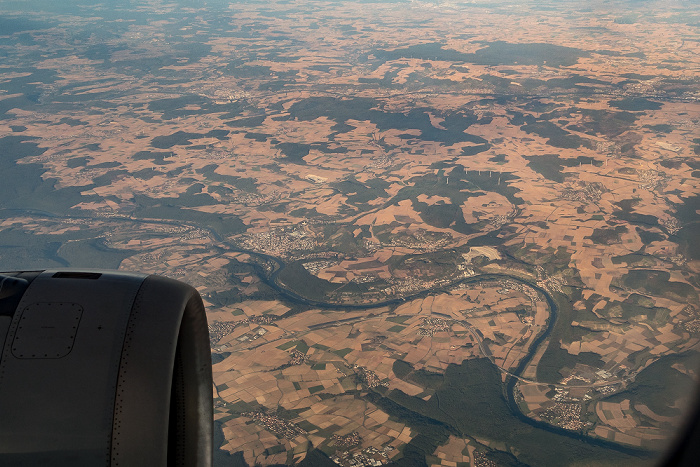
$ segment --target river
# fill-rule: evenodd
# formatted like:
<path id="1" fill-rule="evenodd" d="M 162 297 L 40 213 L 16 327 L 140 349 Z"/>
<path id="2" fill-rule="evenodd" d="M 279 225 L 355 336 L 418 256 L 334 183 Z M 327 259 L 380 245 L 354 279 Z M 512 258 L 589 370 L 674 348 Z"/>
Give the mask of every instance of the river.
<path id="1" fill-rule="evenodd" d="M 252 267 L 259 279 L 289 301 L 315 308 L 331 310 L 372 309 L 401 304 L 408 301 L 436 294 L 463 283 L 475 283 L 492 280 L 505 279 L 521 283 L 541 293 L 548 303 L 550 314 L 545 328 L 532 343 L 527 353 L 512 374 L 519 377 L 531 361 L 538 349 L 547 339 L 554 327 L 557 317 L 558 307 L 552 296 L 544 289 L 523 278 L 506 274 L 481 274 L 460 279 L 448 284 L 424 290 L 399 298 L 364 304 L 343 304 L 310 300 L 279 284 L 277 279 L 281 271 L 287 266 L 282 259 L 262 253 L 242 248 L 224 239 L 213 229 L 186 222 L 155 219 L 141 219 L 124 216 L 104 217 L 59 215 L 42 211 L 26 209 L 1 209 L 0 211 L 8 211 L 36 217 L 44 217 L 58 219 L 83 219 L 177 226 L 187 225 L 207 231 L 216 242 L 225 246 L 228 251 L 246 253 L 276 265 L 271 272 L 267 272 L 259 263 L 247 263 Z M 505 389 L 508 406 L 512 413 L 522 421 L 534 427 L 592 444 L 632 455 L 646 457 L 652 455 L 651 451 L 626 447 L 613 442 L 591 437 L 531 419 L 521 412 L 514 398 L 514 388 L 517 381 L 517 377 L 507 376 Z"/>

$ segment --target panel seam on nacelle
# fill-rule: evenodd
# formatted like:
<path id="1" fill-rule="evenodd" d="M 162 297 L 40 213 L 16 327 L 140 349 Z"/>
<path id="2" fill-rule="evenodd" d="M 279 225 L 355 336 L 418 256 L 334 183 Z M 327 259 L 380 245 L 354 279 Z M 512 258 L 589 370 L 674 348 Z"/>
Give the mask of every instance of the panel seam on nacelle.
<path id="1" fill-rule="evenodd" d="M 123 392 L 123 379 L 125 378 L 126 366 L 128 363 L 128 354 L 129 342 L 132 337 L 134 324 L 133 320 L 140 310 L 140 303 L 142 299 L 141 293 L 147 281 L 144 279 L 140 286 L 134 293 L 131 303 L 131 308 L 129 313 L 126 317 L 126 324 L 122 329 L 122 347 L 119 360 L 116 364 L 117 368 L 117 375 L 113 389 L 114 396 L 112 410 L 112 430 L 109 436 L 109 449 L 107 452 L 107 466 L 118 466 L 118 461 L 114 456 L 118 455 L 118 450 L 115 446 L 115 432 L 119 429 L 121 422 L 119 415 L 122 409 L 123 400 L 119 393 L 120 387 Z"/>

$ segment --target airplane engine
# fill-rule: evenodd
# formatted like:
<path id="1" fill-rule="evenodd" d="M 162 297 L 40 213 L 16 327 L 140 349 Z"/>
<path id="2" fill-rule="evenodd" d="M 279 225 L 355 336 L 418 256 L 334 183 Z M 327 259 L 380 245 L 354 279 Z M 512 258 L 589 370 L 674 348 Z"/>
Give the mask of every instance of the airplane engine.
<path id="1" fill-rule="evenodd" d="M 180 282 L 159 276 L 112 271 L 67 269 L 0 273 L 0 466 L 19 466 L 210 466 L 212 461 L 212 374 L 207 322 L 201 298 L 195 289 Z"/>

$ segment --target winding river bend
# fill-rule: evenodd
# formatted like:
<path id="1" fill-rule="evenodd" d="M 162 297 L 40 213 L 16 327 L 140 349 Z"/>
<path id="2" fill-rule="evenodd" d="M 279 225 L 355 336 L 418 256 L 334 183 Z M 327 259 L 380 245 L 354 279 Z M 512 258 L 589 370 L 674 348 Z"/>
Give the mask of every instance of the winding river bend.
<path id="1" fill-rule="evenodd" d="M 249 251 L 245 252 L 261 256 L 269 261 L 273 261 L 280 266 L 271 274 L 265 274 L 261 267 L 257 265 L 257 275 L 266 284 L 288 300 L 316 308 L 332 310 L 351 309 L 372 309 L 384 307 L 390 305 L 398 305 L 414 299 L 423 298 L 446 290 L 459 284 L 474 283 L 504 279 L 520 283 L 537 291 L 545 298 L 550 311 L 550 315 L 544 328 L 532 343 L 528 351 L 514 371 L 507 377 L 505 389 L 507 404 L 510 410 L 518 419 L 531 426 L 581 441 L 593 445 L 640 457 L 653 457 L 655 452 L 642 449 L 624 446 L 614 442 L 592 437 L 551 425 L 547 423 L 535 420 L 523 414 L 515 400 L 514 389 L 519 377 L 527 367 L 542 344 L 546 342 L 555 325 L 559 309 L 558 305 L 549 292 L 535 284 L 523 278 L 506 274 L 482 274 L 460 279 L 449 284 L 425 290 L 400 298 L 365 304 L 341 304 L 308 299 L 286 288 L 277 281 L 279 274 L 287 266 L 281 259 Z"/>
<path id="2" fill-rule="evenodd" d="M 221 237 L 215 230 L 192 223 L 158 219 L 143 219 L 126 216 L 118 216 L 108 217 L 59 215 L 49 212 L 27 209 L 0 209 L 0 215 L 4 212 L 20 213 L 28 216 L 61 219 L 87 219 L 142 224 L 156 224 L 172 226 L 186 225 L 207 231 L 218 244 L 225 247 L 227 251 L 246 253 L 259 258 L 264 263 L 273 264 L 271 270 L 267 270 L 259 263 L 247 263 L 260 280 L 290 302 L 304 305 L 315 308 L 331 310 L 372 309 L 401 304 L 414 299 L 422 298 L 442 292 L 456 285 L 502 279 L 514 281 L 527 286 L 542 294 L 549 306 L 550 314 L 545 328 L 536 338 L 516 369 L 507 376 L 505 389 L 507 404 L 512 413 L 523 422 L 536 428 L 559 434 L 590 444 L 641 457 L 649 457 L 655 454 L 651 451 L 628 447 L 613 442 L 591 437 L 531 419 L 521 412 L 514 398 L 514 386 L 542 344 L 546 342 L 555 325 L 559 308 L 555 300 L 546 290 L 523 278 L 506 274 L 482 274 L 460 279 L 448 284 L 428 289 L 399 298 L 364 304 L 342 304 L 308 299 L 281 285 L 278 280 L 279 273 L 287 266 L 282 259 L 262 253 L 242 248 Z"/>

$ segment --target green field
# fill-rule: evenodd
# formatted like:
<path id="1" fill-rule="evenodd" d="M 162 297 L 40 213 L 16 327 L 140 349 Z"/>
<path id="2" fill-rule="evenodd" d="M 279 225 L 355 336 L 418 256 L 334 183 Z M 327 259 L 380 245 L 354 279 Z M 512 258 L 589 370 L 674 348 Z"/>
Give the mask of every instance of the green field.
<path id="1" fill-rule="evenodd" d="M 678 401 L 691 402 L 690 398 L 696 383 L 691 377 L 673 368 L 674 364 L 680 364 L 690 369 L 697 369 L 700 363 L 700 354 L 694 351 L 679 355 L 674 355 L 663 357 L 650 365 L 637 375 L 635 379 L 624 391 L 609 397 L 604 401 L 618 403 L 626 399 L 631 399 L 634 404 L 645 404 L 654 412 L 662 416 L 673 417 L 686 413 L 680 408 L 675 406 Z"/>
<path id="2" fill-rule="evenodd" d="M 692 286 L 683 282 L 671 281 L 669 272 L 661 270 L 630 270 L 628 274 L 624 275 L 622 279 L 624 284 L 629 287 L 645 291 L 654 296 L 665 297 L 672 299 L 697 303 L 698 299 L 697 293 Z"/>
<path id="3" fill-rule="evenodd" d="M 303 266 L 302 261 L 295 261 L 283 268 L 278 276 L 278 280 L 288 288 L 294 291 L 300 295 L 307 298 L 321 301 L 326 299 L 328 294 L 339 288 L 341 284 L 334 284 L 310 274 Z"/>

